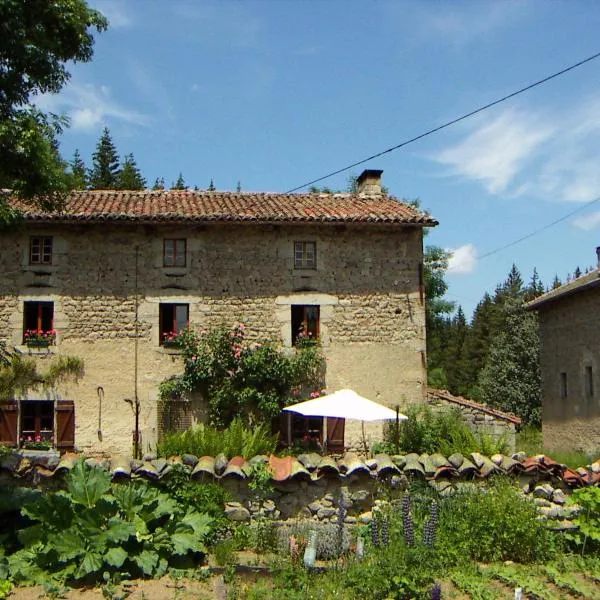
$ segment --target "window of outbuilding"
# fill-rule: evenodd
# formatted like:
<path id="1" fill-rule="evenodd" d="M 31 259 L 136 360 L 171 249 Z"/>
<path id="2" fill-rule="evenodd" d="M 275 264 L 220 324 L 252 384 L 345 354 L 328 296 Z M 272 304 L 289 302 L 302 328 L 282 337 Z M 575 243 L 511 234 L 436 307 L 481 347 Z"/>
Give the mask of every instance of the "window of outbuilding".
<path id="1" fill-rule="evenodd" d="M 163 250 L 163 266 L 168 267 L 186 267 L 186 254 L 187 244 L 186 239 L 164 239 Z"/>
<path id="2" fill-rule="evenodd" d="M 46 236 L 30 236 L 29 261 L 29 265 L 52 265 L 52 256 L 53 238 Z"/>
<path id="3" fill-rule="evenodd" d="M 584 381 L 585 393 L 586 397 L 591 398 L 594 396 L 594 388 L 593 373 L 593 369 L 591 365 L 586 365 L 584 372 Z"/>
<path id="4" fill-rule="evenodd" d="M 294 265 L 296 269 L 316 269 L 316 242 L 308 241 L 296 241 L 294 244 Z"/>
<path id="5" fill-rule="evenodd" d="M 568 395 L 568 382 L 567 373 L 565 372 L 561 372 L 560 375 L 560 396 L 562 399 L 566 399 Z"/>
<path id="6" fill-rule="evenodd" d="M 172 341 L 180 332 L 188 327 L 189 321 L 189 304 L 161 303 L 159 307 L 159 319 L 160 337 L 159 342 L 161 346 L 167 342 Z"/>

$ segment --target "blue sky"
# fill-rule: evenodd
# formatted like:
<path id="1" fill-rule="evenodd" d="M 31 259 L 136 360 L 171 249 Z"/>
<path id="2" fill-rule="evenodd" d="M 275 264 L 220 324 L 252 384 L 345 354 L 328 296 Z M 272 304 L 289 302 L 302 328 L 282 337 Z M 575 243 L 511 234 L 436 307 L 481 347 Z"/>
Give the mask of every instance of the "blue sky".
<path id="1" fill-rule="evenodd" d="M 71 127 L 61 136 L 61 153 L 69 159 L 77 147 L 88 164 L 103 127 L 107 124 L 121 155 L 132 152 L 149 183 L 162 176 L 169 185 L 182 171 L 187 185 L 207 187 L 212 177 L 217 189 L 234 189 L 239 180 L 243 190 L 282 192 L 392 146 L 600 51 L 600 4 L 582 1 L 446 2 L 330 0 L 90 0 L 112 22 L 109 30 L 97 37 L 93 62 L 71 67 L 72 79 L 59 95 L 39 98 L 41 107 L 70 115 Z M 426 240 L 455 252 L 448 275 L 448 298 L 463 305 L 468 317 L 484 293 L 504 279 L 514 261 L 528 280 L 535 265 L 544 283 L 596 264 L 595 248 L 600 244 L 600 202 L 517 245 L 487 257 L 482 256 L 600 197 L 600 59 L 432 136 L 367 163 L 366 167 L 384 169 L 384 183 L 397 197 L 416 198 L 441 222 Z M 321 183 L 333 188 L 345 188 L 347 173 Z"/>

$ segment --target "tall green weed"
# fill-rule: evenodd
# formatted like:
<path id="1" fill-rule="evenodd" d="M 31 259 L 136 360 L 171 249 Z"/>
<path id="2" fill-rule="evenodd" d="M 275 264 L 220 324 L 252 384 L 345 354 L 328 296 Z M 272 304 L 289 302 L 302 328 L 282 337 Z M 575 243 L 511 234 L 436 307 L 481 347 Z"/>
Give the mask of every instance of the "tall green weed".
<path id="1" fill-rule="evenodd" d="M 183 432 L 167 434 L 163 441 L 159 443 L 157 449 L 159 456 L 167 457 L 176 455 L 191 454 L 197 456 L 216 456 L 221 453 L 230 459 L 234 456 L 242 456 L 247 459 L 260 454 L 270 454 L 274 452 L 278 442 L 278 434 L 272 434 L 268 425 L 264 424 L 258 424 L 252 427 L 246 426 L 240 418 L 235 418 L 227 428 L 221 430 L 203 423 Z"/>

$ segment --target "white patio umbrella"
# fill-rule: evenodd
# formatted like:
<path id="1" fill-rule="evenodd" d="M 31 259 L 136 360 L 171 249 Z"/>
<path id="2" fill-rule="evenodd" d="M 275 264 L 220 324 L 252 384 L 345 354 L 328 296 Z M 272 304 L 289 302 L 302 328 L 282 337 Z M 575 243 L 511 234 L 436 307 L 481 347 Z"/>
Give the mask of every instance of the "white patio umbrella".
<path id="1" fill-rule="evenodd" d="M 407 420 L 408 417 L 394 410 L 372 401 L 349 389 L 343 389 L 333 393 L 314 399 L 288 406 L 283 411 L 294 412 L 307 416 L 315 416 L 354 419 L 364 421 L 391 420 L 392 419 Z"/>
<path id="2" fill-rule="evenodd" d="M 400 413 L 398 409 L 394 410 L 372 401 L 349 389 L 343 389 L 336 392 L 314 399 L 288 406 L 282 411 L 294 412 L 307 416 L 353 419 L 362 421 L 362 435 L 366 453 L 367 447 L 364 426 L 364 421 L 390 420 L 395 419 L 397 423 L 401 420 L 408 420 L 407 416 Z"/>

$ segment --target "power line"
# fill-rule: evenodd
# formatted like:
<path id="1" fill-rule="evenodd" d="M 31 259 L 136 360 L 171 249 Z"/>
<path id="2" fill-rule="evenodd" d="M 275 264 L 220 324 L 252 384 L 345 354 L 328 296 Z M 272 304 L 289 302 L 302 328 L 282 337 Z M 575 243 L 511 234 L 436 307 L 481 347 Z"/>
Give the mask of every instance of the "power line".
<path id="1" fill-rule="evenodd" d="M 577 68 L 599 57 L 599 52 L 565 68 L 541 79 L 505 96 L 469 112 L 461 116 L 387 149 L 365 158 L 296 187 L 289 190 L 284 193 L 291 193 L 351 169 L 386 154 L 394 151 L 437 132 L 479 113 L 538 86 Z"/>
<path id="2" fill-rule="evenodd" d="M 513 241 L 503 245 L 495 249 L 485 253 L 478 257 L 478 260 L 482 260 L 499 252 L 515 245 L 536 235 L 571 217 L 575 214 L 583 210 L 600 201 L 600 195 L 594 199 L 561 217 L 527 234 Z"/>

